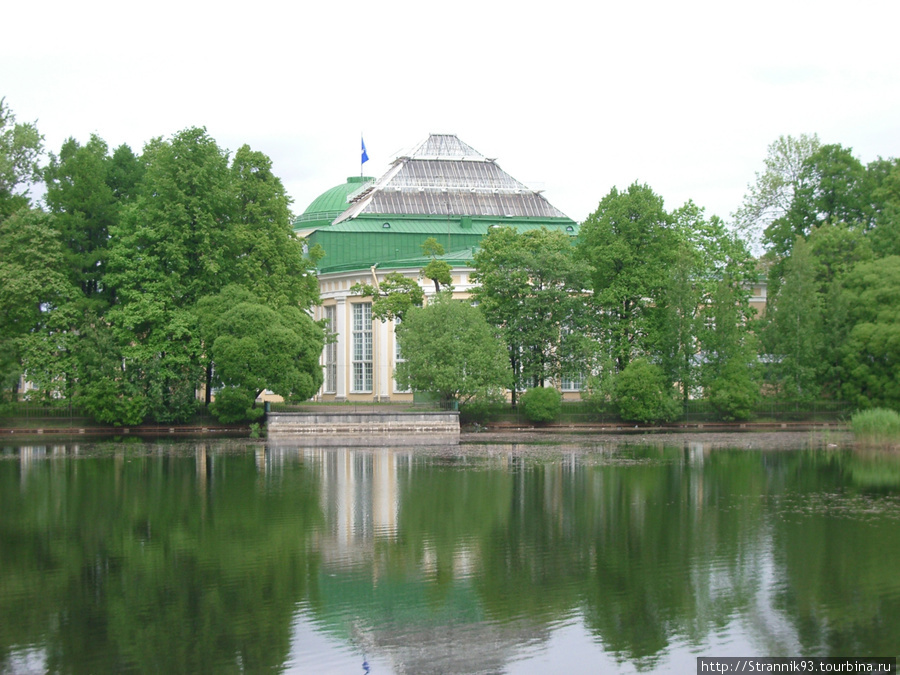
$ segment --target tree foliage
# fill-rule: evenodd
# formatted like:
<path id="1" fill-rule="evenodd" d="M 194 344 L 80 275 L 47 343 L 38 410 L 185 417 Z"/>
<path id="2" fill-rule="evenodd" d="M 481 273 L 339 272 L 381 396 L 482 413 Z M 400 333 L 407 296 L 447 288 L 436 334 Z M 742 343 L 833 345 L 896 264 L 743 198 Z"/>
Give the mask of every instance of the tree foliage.
<path id="1" fill-rule="evenodd" d="M 324 343 L 324 329 L 296 306 L 283 306 L 276 310 L 261 303 L 247 290 L 239 286 L 228 286 L 217 296 L 206 296 L 199 301 L 197 313 L 200 318 L 201 333 L 214 366 L 215 377 L 212 383 L 219 389 L 213 410 L 222 421 L 236 421 L 256 417 L 254 401 L 265 389 L 288 399 L 304 400 L 313 396 L 323 382 L 323 374 L 318 362 Z"/>
<path id="2" fill-rule="evenodd" d="M 39 160 L 43 150 L 43 137 L 38 131 L 34 123 L 17 123 L 15 115 L 6 104 L 5 98 L 0 98 L 0 221 L 20 208 L 29 206 L 28 190 L 31 184 L 39 180 L 40 176 Z"/>
<path id="3" fill-rule="evenodd" d="M 416 391 L 435 393 L 443 401 L 469 402 L 475 399 L 488 399 L 502 397 L 503 390 L 511 385 L 511 375 L 504 347 L 477 308 L 465 301 L 455 300 L 443 293 L 424 307 L 410 309 L 395 331 L 405 360 L 397 365 L 395 376 L 398 386 Z"/>
<path id="4" fill-rule="evenodd" d="M 54 214 L 53 225 L 59 232 L 67 256 L 66 267 L 73 284 L 80 288 L 84 301 L 100 312 L 114 302 L 114 289 L 104 283 L 108 265 L 108 252 L 111 232 L 117 226 L 125 198 L 120 195 L 132 194 L 136 186 L 126 184 L 125 175 L 135 176 L 138 172 L 139 160 L 131 154 L 132 167 L 123 165 L 130 151 L 125 145 L 118 155 L 116 170 L 124 174 L 117 181 L 118 191 L 111 185 L 113 164 L 106 142 L 93 134 L 88 144 L 81 146 L 73 137 L 64 142 L 59 155 L 51 155 L 50 163 L 43 173 L 47 188 L 45 200 L 50 212 Z"/>
<path id="5" fill-rule="evenodd" d="M 242 284 L 265 304 L 275 308 L 292 306 L 308 309 L 318 302 L 318 283 L 313 269 L 320 250 L 311 251 L 309 256 L 304 254 L 304 242 L 293 235 L 290 201 L 281 181 L 272 171 L 272 162 L 267 156 L 244 145 L 235 154 L 231 167 L 232 188 L 234 195 L 233 245 L 236 257 L 230 280 Z"/>
<path id="6" fill-rule="evenodd" d="M 26 370 L 28 354 L 36 349 L 37 344 L 49 340 L 56 330 L 56 310 L 71 300 L 75 292 L 65 275 L 64 254 L 57 234 L 50 225 L 50 219 L 47 214 L 34 210 L 22 209 L 4 220 L 0 220 L 0 375 L 3 379 L 3 388 L 15 393 L 19 376 Z"/>
<path id="7" fill-rule="evenodd" d="M 421 307 L 424 301 L 424 292 L 416 279 L 410 278 L 398 272 L 390 272 L 378 285 L 357 283 L 350 289 L 353 294 L 373 298 L 372 307 L 372 316 L 384 322 L 402 318 L 411 307 Z"/>
<path id="8" fill-rule="evenodd" d="M 593 301 L 601 310 L 599 323 L 603 350 L 613 359 L 617 371 L 623 371 L 632 359 L 651 353 L 659 340 L 663 315 L 661 298 L 669 280 L 669 272 L 679 249 L 679 240 L 672 216 L 665 210 L 662 198 L 654 193 L 648 185 L 633 183 L 624 193 L 614 188 L 601 201 L 597 209 L 582 225 L 578 246 L 579 257 L 590 265 L 590 280 L 593 291 Z"/>
<path id="9" fill-rule="evenodd" d="M 422 277 L 430 280 L 434 283 L 435 289 L 435 293 L 439 293 L 443 290 L 452 290 L 452 284 L 451 265 L 444 260 L 439 260 L 438 257 L 443 256 L 445 252 L 443 247 L 434 237 L 429 237 L 422 245 L 422 251 L 425 256 L 431 256 L 431 259 L 422 271 Z"/>
<path id="10" fill-rule="evenodd" d="M 14 228 L 1 244 L 11 249 L 0 263 L 0 272 L 15 278 L 3 290 L 10 296 L 3 337 L 12 340 L 13 325 L 18 333 L 3 366 L 7 378 L 24 370 L 45 395 L 66 396 L 102 422 L 133 425 L 149 418 L 161 423 L 187 420 L 197 408 L 196 393 L 204 387 L 211 392 L 214 372 L 220 385 L 245 392 L 251 403 L 261 389 L 276 389 L 288 396 L 312 396 L 321 379 L 317 363 L 323 332 L 305 313 L 318 299 L 315 258 L 292 233 L 289 200 L 267 157 L 244 145 L 232 159 L 203 129 L 190 128 L 167 139 L 153 139 L 138 158 L 126 145 L 110 154 L 106 143 L 95 134 L 85 146 L 69 138 L 42 173 L 47 183 L 47 214 L 33 213 L 6 219 L 2 226 Z M 215 324 L 200 309 L 204 298 L 215 297 L 230 283 L 244 289 L 247 297 L 218 308 Z M 232 323 L 223 329 L 222 316 L 230 316 Z M 257 354 L 249 361 L 248 348 Z"/>
<path id="11" fill-rule="evenodd" d="M 872 219 L 872 207 L 866 196 L 866 168 L 852 154 L 851 149 L 832 144 L 820 147 L 803 160 L 788 210 L 784 215 L 774 220 L 765 230 L 765 237 L 775 255 L 783 256 L 789 253 L 797 236 L 806 236 L 825 223 L 843 223 L 863 230 L 867 229 Z"/>
<path id="12" fill-rule="evenodd" d="M 566 375 L 576 375 L 582 364 L 573 364 L 572 354 L 576 351 L 576 340 L 580 337 L 579 322 L 584 314 L 583 290 L 586 284 L 586 267 L 575 258 L 571 239 L 564 233 L 543 228 L 520 233 L 511 227 L 495 228 L 484 238 L 474 257 L 475 271 L 471 279 L 479 284 L 472 292 L 485 318 L 499 333 L 505 342 L 515 383 L 514 392 L 537 384 L 542 385 Z"/>
<path id="13" fill-rule="evenodd" d="M 861 408 L 884 406 L 900 411 L 900 292 L 900 256 L 889 256 L 869 262 L 861 263 L 845 276 L 843 287 L 843 303 L 847 310 L 849 329 L 847 339 L 841 346 L 845 376 L 842 392 L 846 398 Z"/>
<path id="14" fill-rule="evenodd" d="M 671 421 L 677 417 L 679 408 L 675 400 L 673 391 L 660 367 L 643 358 L 639 358 L 630 362 L 626 368 L 615 377 L 614 398 L 617 411 L 622 420 L 644 423 L 663 422 Z"/>
<path id="15" fill-rule="evenodd" d="M 801 174 L 805 160 L 818 150 L 820 143 L 817 135 L 802 134 L 798 137 L 781 136 L 769 146 L 764 163 L 765 168 L 763 172 L 756 172 L 756 182 L 749 185 L 741 206 L 733 215 L 734 224 L 738 232 L 755 248 L 761 243 L 763 234 L 774 221 L 785 216 L 791 208 L 795 192 L 801 184 Z"/>
<path id="16" fill-rule="evenodd" d="M 785 397 L 798 400 L 815 398 L 819 392 L 816 375 L 822 352 L 822 303 L 817 291 L 815 262 L 803 237 L 798 237 L 791 256 L 786 262 L 784 280 L 775 297 L 770 298 L 763 337 L 777 389 Z"/>
<path id="17" fill-rule="evenodd" d="M 551 387 L 534 387 L 523 393 L 519 404 L 527 419 L 532 422 L 539 423 L 551 422 L 557 419 L 561 412 L 562 397 L 559 391 Z"/>

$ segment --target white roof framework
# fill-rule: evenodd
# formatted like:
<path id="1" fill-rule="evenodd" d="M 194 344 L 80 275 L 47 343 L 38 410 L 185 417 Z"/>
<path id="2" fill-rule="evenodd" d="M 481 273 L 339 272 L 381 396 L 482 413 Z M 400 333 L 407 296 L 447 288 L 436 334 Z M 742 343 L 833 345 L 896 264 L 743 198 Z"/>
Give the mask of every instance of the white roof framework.
<path id="1" fill-rule="evenodd" d="M 351 206 L 333 222 L 337 223 L 365 214 L 436 215 L 455 215 L 505 217 L 567 218 L 564 214 L 554 207 L 538 191 L 532 190 L 503 171 L 493 160 L 485 157 L 453 135 L 433 134 L 408 154 L 398 157 L 384 175 L 350 198 Z"/>

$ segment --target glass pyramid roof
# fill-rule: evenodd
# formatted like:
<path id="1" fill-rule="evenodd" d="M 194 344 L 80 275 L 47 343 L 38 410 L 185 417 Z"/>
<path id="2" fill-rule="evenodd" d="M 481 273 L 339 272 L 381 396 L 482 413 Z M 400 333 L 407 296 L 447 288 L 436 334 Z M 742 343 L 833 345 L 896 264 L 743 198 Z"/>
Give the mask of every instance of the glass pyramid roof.
<path id="1" fill-rule="evenodd" d="M 503 171 L 493 160 L 485 157 L 453 135 L 433 134 L 409 153 L 398 157 L 383 176 L 350 198 L 351 205 L 334 223 L 366 215 L 419 215 L 557 218 L 568 217 L 551 205 L 538 191 L 532 190 Z"/>

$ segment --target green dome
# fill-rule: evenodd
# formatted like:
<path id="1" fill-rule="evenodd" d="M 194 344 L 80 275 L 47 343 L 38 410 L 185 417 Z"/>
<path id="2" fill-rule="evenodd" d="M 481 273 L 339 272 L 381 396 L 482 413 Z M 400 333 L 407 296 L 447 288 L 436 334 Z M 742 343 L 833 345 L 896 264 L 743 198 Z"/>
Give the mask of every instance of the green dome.
<path id="1" fill-rule="evenodd" d="M 306 229 L 312 227 L 323 227 L 329 225 L 334 219 L 348 208 L 347 197 L 362 188 L 364 184 L 373 180 L 372 177 L 352 176 L 347 178 L 346 182 L 330 189 L 318 196 L 294 222 L 294 229 Z"/>

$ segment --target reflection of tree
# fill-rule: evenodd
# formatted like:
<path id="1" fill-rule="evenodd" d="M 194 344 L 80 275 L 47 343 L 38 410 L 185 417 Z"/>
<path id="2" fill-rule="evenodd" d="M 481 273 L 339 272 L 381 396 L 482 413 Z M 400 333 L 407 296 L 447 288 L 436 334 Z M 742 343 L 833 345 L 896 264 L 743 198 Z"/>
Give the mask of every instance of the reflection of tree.
<path id="1" fill-rule="evenodd" d="M 753 589 L 750 568 L 754 561 L 741 554 L 742 543 L 757 537 L 759 510 L 759 460 L 757 455 L 744 455 L 745 460 L 688 469 L 676 453 L 666 453 L 666 467 L 655 463 L 621 467 L 608 466 L 567 468 L 557 464 L 535 467 L 515 486 L 528 494 L 514 496 L 507 532 L 495 534 L 483 547 L 484 574 L 479 586 L 488 613 L 500 620 L 526 615 L 545 623 L 580 609 L 587 625 L 601 639 L 606 649 L 625 659 L 650 660 L 664 652 L 674 635 L 700 643 L 712 629 L 725 625 L 735 608 L 744 604 Z"/>
<path id="2" fill-rule="evenodd" d="M 654 668 L 677 643 L 700 649 L 737 626 L 775 656 L 795 645 L 809 655 L 895 653 L 900 600 L 897 580 L 900 458 L 856 453 L 715 451 L 625 447 L 609 457 L 541 463 L 509 457 L 461 462 L 418 457 L 382 466 L 362 453 L 343 463 L 328 464 L 329 455 L 275 465 L 266 454 L 128 457 L 0 463 L 0 672 L 10 665 L 10 645 L 44 646 L 51 671 L 277 669 L 287 660 L 295 609 L 299 601 L 325 631 L 370 654 L 381 651 L 410 672 L 502 670 L 525 644 L 542 644 L 560 623 L 578 615 L 605 651 L 640 670 Z M 381 529 L 372 509 L 387 488 L 398 505 Z M 352 468 L 354 478 L 323 488 L 337 464 Z M 340 513 L 360 520 L 345 532 L 332 526 Z"/>
<path id="3" fill-rule="evenodd" d="M 307 581 L 317 568 L 317 556 L 309 554 L 306 537 L 319 518 L 315 481 L 300 463 L 284 467 L 277 484 L 260 489 L 253 455 L 209 456 L 202 466 L 187 457 L 92 458 L 61 462 L 49 461 L 33 465 L 27 476 L 19 476 L 16 463 L 0 462 L 0 566 L 3 583 L 23 590 L 18 593 L 0 592 L 0 650 L 16 644 L 45 644 L 50 671 L 83 672 L 136 669 L 163 672 L 205 672 L 224 668 L 267 669 L 282 666 L 289 651 L 294 604 L 305 595 Z M 206 494 L 198 487 L 206 480 Z"/>
<path id="4" fill-rule="evenodd" d="M 833 655 L 854 654 L 896 654 L 898 650 L 897 623 L 900 616 L 900 584 L 896 579 L 897 561 L 900 557 L 900 528 L 896 525 L 900 511 L 895 491 L 900 481 L 900 457 L 880 453 L 862 454 L 833 453 L 823 459 L 821 455 L 806 455 L 802 466 L 806 474 L 816 473 L 818 490 L 813 493 L 805 490 L 786 494 L 775 533 L 780 562 L 785 571 L 786 581 L 778 597 L 779 605 L 795 625 L 804 653 Z"/>
<path id="5" fill-rule="evenodd" d="M 402 496 L 399 530 L 405 558 L 420 564 L 428 557 L 428 574 L 438 598 L 443 595 L 454 581 L 455 567 L 466 562 L 469 557 L 479 555 L 481 546 L 496 530 L 506 528 L 512 492 L 513 478 L 509 472 L 501 470 L 466 471 L 449 467 L 418 472 L 407 484 Z"/>

